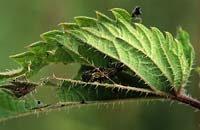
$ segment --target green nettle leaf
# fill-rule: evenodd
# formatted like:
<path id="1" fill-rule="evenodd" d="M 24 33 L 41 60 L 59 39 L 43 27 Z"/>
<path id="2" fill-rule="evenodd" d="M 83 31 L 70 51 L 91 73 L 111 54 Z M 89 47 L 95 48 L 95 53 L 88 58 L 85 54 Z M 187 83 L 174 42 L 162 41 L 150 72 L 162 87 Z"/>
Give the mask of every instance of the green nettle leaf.
<path id="1" fill-rule="evenodd" d="M 19 116 L 23 116 L 23 112 L 24 113 L 31 111 L 32 111 L 33 114 L 35 108 L 39 108 L 40 106 L 33 100 L 28 100 L 30 101 L 24 100 L 20 100 L 13 97 L 6 92 L 0 89 L 0 105 L 1 103 L 0 108 L 0 121 L 7 119 L 12 118 Z"/>
<path id="2" fill-rule="evenodd" d="M 122 99 L 139 98 L 147 99 L 148 98 L 168 98 L 183 102 L 199 109 L 199 103 L 195 100 L 188 99 L 183 95 L 182 88 L 186 86 L 189 78 L 193 63 L 194 57 L 194 51 L 190 43 L 188 34 L 181 28 L 179 29 L 176 39 L 168 32 L 162 33 L 157 27 L 147 28 L 142 24 L 136 23 L 132 24 L 132 17 L 125 9 L 115 8 L 111 10 L 115 18 L 114 20 L 99 12 L 96 12 L 97 19 L 83 16 L 75 17 L 75 23 L 60 23 L 62 30 L 54 30 L 41 35 L 42 41 L 36 42 L 26 47 L 30 50 L 26 52 L 12 56 L 10 57 L 22 66 L 20 69 L 8 72 L 0 73 L 0 84 L 5 85 L 7 79 L 23 75 L 28 78 L 35 74 L 42 68 L 50 64 L 60 62 L 64 64 L 75 63 L 81 64 L 81 68 L 75 79 L 69 79 L 54 77 L 43 83 L 46 85 L 58 86 L 56 92 L 59 101 L 65 102 L 69 103 L 65 106 L 74 105 L 67 102 L 77 102 L 77 104 L 83 104 L 93 102 L 116 100 Z M 30 110 L 31 107 L 27 108 L 20 98 L 13 97 L 13 95 L 0 89 L 0 117 L 16 114 L 18 112 L 24 112 Z M 60 105 L 52 105 L 44 107 L 43 110 L 58 107 Z M 25 97 L 33 89 L 28 89 L 28 86 L 25 93 L 21 94 Z M 16 89 L 12 89 L 12 93 L 16 94 Z M 38 109 L 41 107 L 37 107 L 34 109 Z M 19 88 L 23 86 L 18 85 Z M 22 91 L 17 91 L 19 93 Z"/>
<path id="3" fill-rule="evenodd" d="M 0 91 L 0 113 L 1 117 L 6 116 L 17 113 L 18 112 L 23 112 L 27 110 L 25 107 L 25 103 L 22 101 L 15 99 L 9 95 L 5 92 L 1 90 Z"/>
<path id="4" fill-rule="evenodd" d="M 141 24 L 134 24 L 135 28 L 131 24 L 131 17 L 125 10 L 121 9 L 111 9 L 116 19 L 115 21 L 98 12 L 97 13 L 97 19 L 90 18 L 86 17 L 75 17 L 76 22 L 79 27 L 71 30 L 65 27 L 65 31 L 66 35 L 71 35 L 71 37 L 75 36 L 74 37 L 79 40 L 79 44 L 85 44 L 90 46 L 112 58 L 125 65 L 146 83 L 151 89 L 157 93 L 160 93 L 168 95 L 175 95 L 179 89 L 185 86 L 187 81 L 190 74 L 194 53 L 189 41 L 187 33 L 180 29 L 178 33 L 178 38 L 174 39 L 171 34 L 167 32 L 165 37 L 158 29 L 154 27 L 150 30 Z"/>

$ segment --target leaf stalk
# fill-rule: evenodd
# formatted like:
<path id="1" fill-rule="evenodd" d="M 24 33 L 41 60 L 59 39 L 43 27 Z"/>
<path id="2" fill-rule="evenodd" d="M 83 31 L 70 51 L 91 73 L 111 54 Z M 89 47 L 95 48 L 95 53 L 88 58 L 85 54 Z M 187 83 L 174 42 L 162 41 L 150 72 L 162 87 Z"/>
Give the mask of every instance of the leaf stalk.
<path id="1" fill-rule="evenodd" d="M 200 101 L 197 100 L 191 97 L 181 94 L 178 95 L 174 97 L 172 97 L 172 99 L 183 103 L 193 107 L 199 110 L 200 110 Z"/>

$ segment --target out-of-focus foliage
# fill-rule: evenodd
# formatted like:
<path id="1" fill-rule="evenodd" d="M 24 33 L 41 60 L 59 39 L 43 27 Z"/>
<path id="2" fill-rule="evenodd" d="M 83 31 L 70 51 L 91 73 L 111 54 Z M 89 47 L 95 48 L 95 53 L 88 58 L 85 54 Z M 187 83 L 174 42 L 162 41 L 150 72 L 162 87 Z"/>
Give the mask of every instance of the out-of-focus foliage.
<path id="1" fill-rule="evenodd" d="M 200 67 L 197 67 L 196 70 L 200 75 Z"/>

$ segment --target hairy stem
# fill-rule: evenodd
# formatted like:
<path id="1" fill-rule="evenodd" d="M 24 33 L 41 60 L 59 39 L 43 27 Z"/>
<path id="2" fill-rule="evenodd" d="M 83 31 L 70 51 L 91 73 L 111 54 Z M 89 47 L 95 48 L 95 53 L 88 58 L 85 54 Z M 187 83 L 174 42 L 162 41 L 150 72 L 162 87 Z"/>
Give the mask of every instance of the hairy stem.
<path id="1" fill-rule="evenodd" d="M 34 109 L 23 113 L 19 113 L 16 115 L 3 118 L 0 119 L 0 122 L 3 121 L 10 119 L 17 118 L 30 115 L 40 113 L 42 113 L 54 110 L 60 110 L 61 108 L 68 107 L 79 106 L 92 105 L 103 104 L 107 104 L 113 102 L 111 103 L 115 102 L 113 100 L 109 100 L 107 101 L 90 102 L 82 103 L 84 102 L 66 102 L 55 104 L 49 105 L 39 108 Z M 200 101 L 197 100 L 187 96 L 183 95 L 180 95 L 182 94 L 176 96 L 170 97 L 170 99 L 178 101 L 183 103 L 188 104 L 188 105 L 200 110 Z M 166 99 L 166 97 L 164 97 L 162 98 Z M 119 100 L 114 100 L 117 101 L 121 101 Z"/>
<path id="2" fill-rule="evenodd" d="M 15 115 L 3 118 L 0 119 L 0 122 L 3 121 L 10 119 L 22 117 L 35 114 L 42 113 L 55 110 L 58 110 L 65 107 L 69 107 L 78 106 L 87 105 L 87 104 L 79 102 L 62 102 L 64 103 L 59 104 L 61 103 L 50 105 L 49 105 L 39 108 L 33 109 L 29 111 L 21 113 L 18 113 Z"/>
<path id="3" fill-rule="evenodd" d="M 36 114 L 44 113 L 46 112 L 53 111 L 57 111 L 62 109 L 63 108 L 67 108 L 67 107 L 69 108 L 74 107 L 87 106 L 96 105 L 107 104 L 119 102 L 124 101 L 122 100 L 106 100 L 104 101 L 97 101 L 81 102 L 83 101 L 79 102 L 65 102 L 53 104 L 51 104 L 41 107 L 33 109 L 32 110 L 20 113 L 18 113 L 15 115 L 2 118 L 0 118 L 0 122 L 15 118 L 17 118 L 31 115 Z M 156 97 L 155 99 L 157 99 Z M 131 100 L 130 98 L 129 100 Z M 128 101 L 127 99 L 126 101 Z"/>
<path id="4" fill-rule="evenodd" d="M 200 101 L 197 100 L 188 96 L 187 96 L 180 94 L 175 97 L 172 97 L 172 99 L 183 103 L 188 104 L 188 105 L 200 110 Z"/>

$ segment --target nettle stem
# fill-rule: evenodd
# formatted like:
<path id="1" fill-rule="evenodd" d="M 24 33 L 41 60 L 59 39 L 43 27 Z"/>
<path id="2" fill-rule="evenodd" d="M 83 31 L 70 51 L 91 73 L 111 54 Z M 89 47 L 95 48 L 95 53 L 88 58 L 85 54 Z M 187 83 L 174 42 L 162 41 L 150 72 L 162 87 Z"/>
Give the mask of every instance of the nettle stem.
<path id="1" fill-rule="evenodd" d="M 177 96 L 172 98 L 172 99 L 183 103 L 188 104 L 188 105 L 200 110 L 200 101 L 199 101 L 195 99 L 185 95 L 180 94 L 178 95 Z"/>
<path id="2" fill-rule="evenodd" d="M 109 101 L 92 102 L 83 103 L 81 102 L 64 102 L 61 104 L 57 103 L 59 104 L 54 104 L 50 105 L 40 108 L 35 109 L 24 113 L 20 113 L 16 115 L 3 118 L 0 119 L 0 121 L 9 120 L 7 119 L 17 118 L 30 115 L 38 113 L 42 113 L 54 110 L 60 110 L 62 108 L 67 107 L 84 106 L 89 105 L 106 104 L 114 101 L 112 100 L 107 100 Z M 187 96 L 181 94 L 176 96 L 170 97 L 170 99 L 178 101 L 193 107 L 196 109 L 200 110 L 200 101 L 197 100 Z M 166 98 L 165 96 L 164 98 Z"/>

